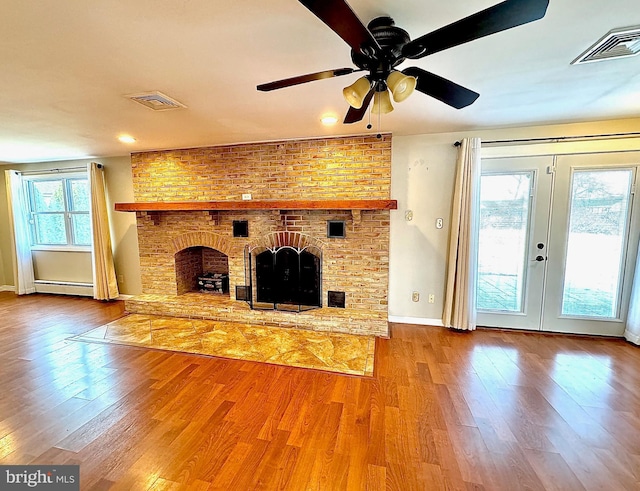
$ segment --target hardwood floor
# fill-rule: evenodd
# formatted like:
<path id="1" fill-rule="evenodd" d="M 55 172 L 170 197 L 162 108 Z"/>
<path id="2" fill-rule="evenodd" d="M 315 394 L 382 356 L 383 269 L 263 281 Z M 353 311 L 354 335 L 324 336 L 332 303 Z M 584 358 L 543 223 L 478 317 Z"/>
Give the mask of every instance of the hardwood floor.
<path id="1" fill-rule="evenodd" d="M 0 464 L 80 464 L 81 490 L 249 490 L 403 490 L 640 490 L 640 349 L 623 341 L 488 330 L 461 334 L 434 327 L 393 325 L 391 340 L 378 340 L 375 377 L 365 378 L 271 365 L 110 345 L 88 344 L 66 340 L 123 315 L 121 303 L 102 303 L 88 299 L 41 295 L 20 297 L 0 291 Z"/>

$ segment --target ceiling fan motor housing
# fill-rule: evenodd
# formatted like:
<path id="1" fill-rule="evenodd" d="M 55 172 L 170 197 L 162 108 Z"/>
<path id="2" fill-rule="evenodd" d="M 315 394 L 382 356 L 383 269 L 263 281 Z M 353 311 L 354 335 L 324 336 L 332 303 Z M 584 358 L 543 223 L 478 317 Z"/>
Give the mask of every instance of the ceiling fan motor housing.
<path id="1" fill-rule="evenodd" d="M 402 54 L 402 47 L 410 41 L 410 35 L 404 30 L 395 26 L 395 21 L 390 17 L 384 16 L 375 18 L 368 24 L 367 28 L 371 33 L 382 49 L 381 52 L 377 52 L 369 47 L 363 46 L 360 51 L 351 50 L 351 57 L 353 62 L 358 68 L 370 71 L 371 77 L 374 81 L 385 80 L 394 67 L 403 62 L 405 58 Z"/>

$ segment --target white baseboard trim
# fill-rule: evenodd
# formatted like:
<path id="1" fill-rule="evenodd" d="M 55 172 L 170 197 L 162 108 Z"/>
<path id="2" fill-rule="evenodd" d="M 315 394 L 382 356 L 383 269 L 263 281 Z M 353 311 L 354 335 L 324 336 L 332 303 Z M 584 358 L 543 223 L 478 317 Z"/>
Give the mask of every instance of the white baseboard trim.
<path id="1" fill-rule="evenodd" d="M 0 291 L 8 291 L 15 292 L 15 287 L 11 285 L 0 285 Z"/>
<path id="2" fill-rule="evenodd" d="M 88 296 L 93 297 L 93 284 L 69 282 L 53 281 L 35 280 L 35 288 L 37 293 L 61 294 L 68 295 Z"/>
<path id="3" fill-rule="evenodd" d="M 634 334 L 630 332 L 625 330 L 624 335 L 625 339 L 630 342 L 637 345 L 640 345 L 640 335 L 638 334 Z"/>
<path id="4" fill-rule="evenodd" d="M 425 325 L 440 327 L 444 327 L 441 319 L 437 319 L 423 318 L 414 317 L 396 316 L 391 315 L 387 317 L 389 322 L 406 324 Z"/>

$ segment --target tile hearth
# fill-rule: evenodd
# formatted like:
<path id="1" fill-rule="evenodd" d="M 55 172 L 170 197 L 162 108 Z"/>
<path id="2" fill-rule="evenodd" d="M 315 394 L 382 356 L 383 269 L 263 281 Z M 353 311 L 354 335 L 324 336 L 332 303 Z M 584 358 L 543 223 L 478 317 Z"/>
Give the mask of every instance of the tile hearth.
<path id="1" fill-rule="evenodd" d="M 71 339 L 76 341 L 109 343 L 166 350 L 307 368 L 357 375 L 372 376 L 374 367 L 375 336 L 369 336 L 322 332 L 201 319 L 192 319 L 151 315 L 131 314 Z"/>

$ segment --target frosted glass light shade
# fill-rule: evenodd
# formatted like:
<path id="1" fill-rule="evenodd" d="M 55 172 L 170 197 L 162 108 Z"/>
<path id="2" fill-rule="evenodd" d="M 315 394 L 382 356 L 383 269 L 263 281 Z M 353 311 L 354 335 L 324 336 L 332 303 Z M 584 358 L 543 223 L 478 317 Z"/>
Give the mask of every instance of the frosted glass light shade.
<path id="1" fill-rule="evenodd" d="M 343 95 L 348 104 L 353 108 L 358 109 L 362 107 L 363 102 L 371 87 L 370 81 L 365 77 L 361 77 L 349 86 L 343 89 Z"/>
<path id="2" fill-rule="evenodd" d="M 373 101 L 372 112 L 374 114 L 386 114 L 390 112 L 394 109 L 391 102 L 389 91 L 385 90 L 381 92 L 375 92 Z"/>
<path id="3" fill-rule="evenodd" d="M 405 75 L 398 71 L 394 71 L 389 74 L 386 82 L 393 95 L 394 102 L 401 102 L 410 96 L 413 92 L 415 88 L 417 80 L 415 77 Z"/>

